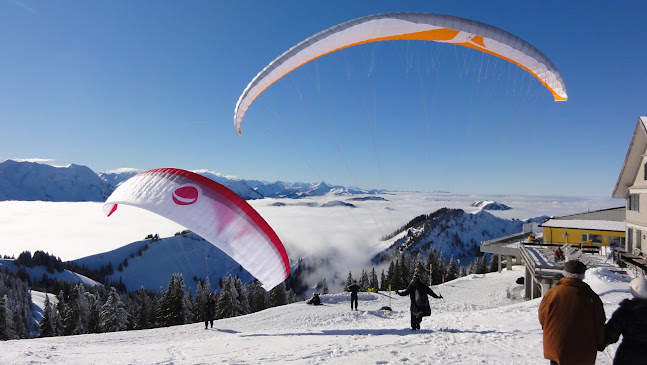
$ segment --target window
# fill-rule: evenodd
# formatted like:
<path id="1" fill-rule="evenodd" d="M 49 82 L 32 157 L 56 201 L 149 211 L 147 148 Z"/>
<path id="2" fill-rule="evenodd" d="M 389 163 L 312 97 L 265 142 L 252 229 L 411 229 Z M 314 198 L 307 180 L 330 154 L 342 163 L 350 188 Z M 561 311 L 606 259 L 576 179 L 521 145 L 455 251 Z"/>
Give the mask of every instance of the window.
<path id="1" fill-rule="evenodd" d="M 636 238 L 635 245 L 635 249 L 640 250 L 641 250 L 642 232 L 641 230 L 637 229 L 636 232 Z"/>
<path id="2" fill-rule="evenodd" d="M 634 211 L 638 212 L 639 210 L 639 194 L 630 194 L 627 198 L 626 203 L 626 207 L 628 211 Z"/>
<path id="3" fill-rule="evenodd" d="M 592 234 L 582 234 L 582 242 L 586 242 L 591 241 L 592 244 L 602 244 L 602 235 Z"/>
<path id="4" fill-rule="evenodd" d="M 644 180 L 647 180 L 647 162 L 646 162 L 643 167 L 644 171 Z"/>
<path id="5" fill-rule="evenodd" d="M 620 247 L 624 247 L 625 240 L 624 237 L 620 237 L 610 236 L 609 239 L 609 245 L 612 246 Z"/>
<path id="6" fill-rule="evenodd" d="M 633 228 L 628 228 L 627 231 L 627 246 L 626 248 L 627 252 L 631 252 L 633 249 L 633 241 L 634 243 L 633 234 Z"/>

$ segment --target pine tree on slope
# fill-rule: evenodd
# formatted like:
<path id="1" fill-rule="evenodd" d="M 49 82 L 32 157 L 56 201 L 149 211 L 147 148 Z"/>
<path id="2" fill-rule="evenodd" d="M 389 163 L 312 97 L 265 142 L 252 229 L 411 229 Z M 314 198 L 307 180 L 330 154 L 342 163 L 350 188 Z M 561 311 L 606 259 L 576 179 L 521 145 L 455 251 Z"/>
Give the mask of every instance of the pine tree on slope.
<path id="1" fill-rule="evenodd" d="M 100 318 L 100 327 L 106 332 L 113 332 L 125 330 L 128 324 L 128 314 L 118 293 L 114 287 L 111 287 L 111 289 L 105 304 L 101 307 Z"/>

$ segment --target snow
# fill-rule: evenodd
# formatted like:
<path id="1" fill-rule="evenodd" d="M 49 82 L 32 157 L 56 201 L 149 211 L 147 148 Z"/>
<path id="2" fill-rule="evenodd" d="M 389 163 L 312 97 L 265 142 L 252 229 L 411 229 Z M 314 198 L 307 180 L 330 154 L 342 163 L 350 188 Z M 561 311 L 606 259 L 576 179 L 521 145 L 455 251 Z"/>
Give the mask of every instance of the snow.
<path id="1" fill-rule="evenodd" d="M 33 278 L 40 279 L 44 275 L 52 279 L 60 279 L 66 281 L 80 283 L 92 286 L 101 284 L 87 277 L 68 270 L 64 270 L 60 272 L 54 271 L 53 274 L 48 272 L 44 266 L 37 266 L 35 267 L 25 267 L 25 271 Z M 0 268 L 6 268 L 15 273 L 18 269 L 18 265 L 15 265 L 14 260 L 4 259 L 0 259 Z"/>
<path id="2" fill-rule="evenodd" d="M 625 232 L 625 223 L 623 220 L 622 222 L 602 220 L 573 220 L 555 219 L 551 219 L 541 224 L 541 227 L 566 228 L 573 228 L 597 230 L 608 231 L 612 231 Z"/>
<path id="3" fill-rule="evenodd" d="M 282 363 L 309 364 L 390 364 L 399 363 L 422 364 L 547 364 L 542 351 L 542 332 L 536 315 L 541 298 L 525 302 L 521 299 L 523 287 L 514 281 L 524 273 L 522 266 L 516 266 L 510 271 L 480 275 L 471 275 L 432 288 L 445 299 L 430 299 L 433 315 L 422 320 L 421 331 L 409 330 L 409 297 L 388 297 L 388 293 L 360 293 L 358 311 L 350 311 L 349 293 L 322 295 L 323 305 L 315 307 L 301 302 L 270 309 L 245 316 L 215 321 L 213 329 L 205 330 L 202 323 L 157 329 L 2 342 L 0 364 L 86 364 L 201 364 L 212 363 L 259 364 Z M 608 319 L 621 300 L 630 297 L 628 283 L 631 278 L 603 268 L 587 270 L 585 281 L 601 296 Z M 611 364 L 617 343 L 598 353 L 596 364 Z M 390 306 L 394 312 L 381 311 L 381 306 Z"/>

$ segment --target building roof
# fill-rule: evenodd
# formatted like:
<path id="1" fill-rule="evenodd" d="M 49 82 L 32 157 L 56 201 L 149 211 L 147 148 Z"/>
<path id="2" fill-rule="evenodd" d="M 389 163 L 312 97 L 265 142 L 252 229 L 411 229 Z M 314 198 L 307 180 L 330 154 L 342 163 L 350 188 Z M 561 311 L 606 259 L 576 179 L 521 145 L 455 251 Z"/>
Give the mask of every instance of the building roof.
<path id="1" fill-rule="evenodd" d="M 598 220 L 572 220 L 550 219 L 549 220 L 541 224 L 540 227 L 560 228 L 575 229 L 607 231 L 625 232 L 625 222 Z"/>
<path id="2" fill-rule="evenodd" d="M 634 133 L 619 176 L 616 185 L 612 194 L 612 198 L 618 198 L 622 199 L 626 198 L 629 192 L 629 187 L 633 185 L 634 182 L 642 161 L 642 156 L 647 149 L 647 117 L 639 117 Z"/>

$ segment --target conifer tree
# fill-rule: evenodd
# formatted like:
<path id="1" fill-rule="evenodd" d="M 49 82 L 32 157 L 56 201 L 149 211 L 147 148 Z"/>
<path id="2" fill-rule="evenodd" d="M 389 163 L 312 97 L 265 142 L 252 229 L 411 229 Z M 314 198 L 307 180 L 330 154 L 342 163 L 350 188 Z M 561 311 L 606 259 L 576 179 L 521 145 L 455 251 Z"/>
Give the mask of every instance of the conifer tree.
<path id="1" fill-rule="evenodd" d="M 487 260 L 484 254 L 483 256 L 482 256 L 476 260 L 475 266 L 476 274 L 485 274 L 487 271 Z"/>
<path id="2" fill-rule="evenodd" d="M 369 280 L 368 275 L 364 269 L 362 269 L 361 275 L 358 284 L 360 286 L 360 290 L 364 292 L 368 291 L 369 284 Z"/>
<path id="3" fill-rule="evenodd" d="M 288 296 L 286 288 L 284 283 L 281 283 L 273 288 L 270 292 L 270 307 L 274 307 L 288 304 Z"/>
<path id="4" fill-rule="evenodd" d="M 7 302 L 8 297 L 9 296 L 5 295 L 0 298 L 0 340 L 10 340 L 18 338 L 14 330 L 13 319 L 13 314 L 8 307 Z"/>
<path id="5" fill-rule="evenodd" d="M 391 259 L 386 278 L 386 283 L 383 283 L 384 289 L 385 290 L 389 290 L 389 286 L 390 286 L 390 290 L 395 290 L 397 289 L 393 287 L 393 282 L 395 275 L 395 265 L 393 261 Z"/>
<path id="6" fill-rule="evenodd" d="M 135 316 L 135 320 L 134 329 L 144 329 L 151 328 L 150 323 L 148 318 L 150 307 L 150 300 L 146 294 L 144 287 L 142 286 L 135 294 L 138 304 L 136 307 Z"/>
<path id="7" fill-rule="evenodd" d="M 231 276 L 229 276 L 223 280 L 223 288 L 217 302 L 215 319 L 220 319 L 234 317 L 236 316 L 238 312 L 236 307 L 236 291 L 231 280 Z"/>
<path id="8" fill-rule="evenodd" d="M 382 269 L 379 289 L 382 291 L 384 291 L 388 290 L 388 282 L 384 269 Z"/>
<path id="9" fill-rule="evenodd" d="M 369 287 L 377 290 L 378 288 L 379 290 L 379 284 L 377 276 L 374 268 L 373 266 L 369 275 Z"/>
<path id="10" fill-rule="evenodd" d="M 459 270 L 457 262 L 454 256 L 455 255 L 452 255 L 450 261 L 448 268 L 447 267 L 446 281 L 450 281 L 455 279 L 458 278 L 459 274 Z"/>
<path id="11" fill-rule="evenodd" d="M 447 266 L 445 258 L 441 251 L 440 253 L 439 251 L 439 270 L 441 274 L 440 283 L 446 282 L 447 281 L 445 277 L 447 270 Z"/>
<path id="12" fill-rule="evenodd" d="M 47 293 L 43 307 L 43 317 L 39 323 L 40 333 L 39 337 L 50 337 L 55 336 L 55 330 L 54 325 L 52 322 L 52 311 L 56 309 L 52 304 L 49 299 L 49 295 Z"/>
<path id="13" fill-rule="evenodd" d="M 466 267 L 462 266 L 461 265 L 460 272 L 460 276 L 462 277 L 467 276 L 467 271 Z"/>
<path id="14" fill-rule="evenodd" d="M 252 307 L 254 312 L 257 312 L 266 309 L 268 306 L 268 300 L 266 292 L 262 287 L 260 282 L 256 281 L 251 286 L 252 290 L 250 294 L 250 298 L 253 298 L 252 302 L 254 303 Z"/>
<path id="15" fill-rule="evenodd" d="M 352 273 L 350 270 L 349 273 L 346 279 L 345 286 L 345 290 L 350 286 L 353 284 L 353 278 Z"/>
<path id="16" fill-rule="evenodd" d="M 404 289 L 405 286 L 403 282 L 402 277 L 401 269 L 402 267 L 398 259 L 397 258 L 394 264 L 393 275 L 391 279 L 391 283 L 392 290 L 395 290 Z"/>
<path id="17" fill-rule="evenodd" d="M 413 268 L 414 273 L 418 272 L 420 276 L 421 281 L 424 283 L 428 283 L 429 281 L 427 270 L 424 265 L 424 260 L 422 254 L 422 250 L 420 250 L 416 256 L 416 257 L 414 261 L 414 270 Z"/>
<path id="18" fill-rule="evenodd" d="M 183 318 L 184 316 L 183 322 L 184 324 L 195 323 L 194 320 L 193 308 L 194 304 L 194 300 L 191 291 L 190 287 L 188 291 L 189 292 L 184 295 L 183 314 Z"/>
<path id="19" fill-rule="evenodd" d="M 442 276 L 442 272 L 440 269 L 438 254 L 437 250 L 432 246 L 428 254 L 427 259 L 427 267 L 431 267 L 431 279 L 432 285 L 436 285 L 441 283 Z"/>
<path id="20" fill-rule="evenodd" d="M 198 281 L 196 288 L 196 294 L 193 303 L 192 311 L 193 315 L 192 319 L 194 323 L 200 322 L 203 318 L 204 314 L 204 309 L 206 302 L 207 298 L 204 294 L 204 286 L 202 281 Z"/>
<path id="21" fill-rule="evenodd" d="M 238 315 L 245 315 L 250 313 L 249 300 L 248 301 L 247 291 L 239 277 L 236 277 L 234 281 L 234 286 L 236 290 L 238 298 L 239 304 L 239 311 Z"/>
<path id="22" fill-rule="evenodd" d="M 90 313 L 90 309 L 83 284 L 80 283 L 73 287 L 70 293 L 70 296 L 62 317 L 64 329 L 63 335 L 75 335 L 88 333 L 88 321 Z"/>
<path id="23" fill-rule="evenodd" d="M 101 305 L 98 295 L 92 294 L 89 298 L 90 307 L 90 311 L 88 319 L 88 333 L 101 333 L 100 319 Z"/>
<path id="24" fill-rule="evenodd" d="M 181 274 L 172 274 L 171 278 L 169 282 L 167 291 L 163 293 L 159 303 L 158 318 L 161 326 L 170 326 L 185 324 L 185 318 L 186 304 L 184 298 L 184 281 Z"/>
<path id="25" fill-rule="evenodd" d="M 100 317 L 100 325 L 104 332 L 113 332 L 125 330 L 128 324 L 128 314 L 121 299 L 117 290 L 112 286 L 106 302 L 101 308 Z"/>
<path id="26" fill-rule="evenodd" d="M 498 255 L 492 254 L 491 257 L 489 267 L 489 272 L 497 272 L 498 270 Z"/>
<path id="27" fill-rule="evenodd" d="M 63 290 L 60 290 L 57 296 L 57 301 L 55 315 L 53 318 L 54 321 L 55 331 L 56 332 L 55 336 L 62 336 L 64 333 L 64 327 L 63 320 L 62 316 L 65 311 L 66 304 L 65 303 L 64 294 Z"/>
<path id="28" fill-rule="evenodd" d="M 409 255 L 403 254 L 400 259 L 400 270 L 401 284 L 401 288 L 405 288 L 411 280 L 413 275 L 410 262 Z"/>

